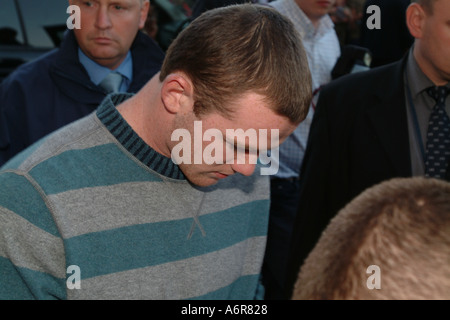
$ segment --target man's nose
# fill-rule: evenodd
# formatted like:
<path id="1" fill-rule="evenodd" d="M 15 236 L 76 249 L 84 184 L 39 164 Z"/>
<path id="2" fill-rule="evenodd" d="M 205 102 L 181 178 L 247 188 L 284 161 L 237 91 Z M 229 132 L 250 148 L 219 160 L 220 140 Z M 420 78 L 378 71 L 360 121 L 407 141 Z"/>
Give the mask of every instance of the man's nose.
<path id="1" fill-rule="evenodd" d="M 249 164 L 232 164 L 231 166 L 233 170 L 234 171 L 240 173 L 245 176 L 249 176 L 253 174 L 254 170 L 255 170 L 256 164 L 251 164 L 251 163 Z"/>
<path id="2" fill-rule="evenodd" d="M 97 28 L 102 29 L 107 29 L 111 27 L 112 25 L 110 17 L 109 18 L 108 8 L 104 6 L 100 6 L 97 13 L 95 24 Z"/>

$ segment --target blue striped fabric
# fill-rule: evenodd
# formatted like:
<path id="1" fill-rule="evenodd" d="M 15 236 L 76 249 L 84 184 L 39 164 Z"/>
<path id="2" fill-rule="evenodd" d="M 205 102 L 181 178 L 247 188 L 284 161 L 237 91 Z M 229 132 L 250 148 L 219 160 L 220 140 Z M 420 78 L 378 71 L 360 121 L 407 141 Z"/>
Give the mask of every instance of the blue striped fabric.
<path id="1" fill-rule="evenodd" d="M 121 94 L 108 97 L 96 112 L 54 133 L 11 160 L 0 172 L 0 299 L 255 299 L 261 292 L 259 277 L 265 246 L 269 205 L 269 189 L 267 176 L 260 176 L 257 169 L 252 177 L 234 175 L 211 187 L 201 188 L 190 185 L 180 170 L 171 160 L 157 153 L 142 141 L 121 117 L 114 107 L 130 96 Z M 69 266 L 78 266 L 80 271 L 80 288 L 70 288 L 66 281 L 70 279 Z"/>
<path id="2" fill-rule="evenodd" d="M 129 226 L 98 232 L 85 234 L 65 240 L 65 250 L 71 254 L 70 264 L 77 264 L 83 271 L 83 277 L 88 278 L 110 273 L 166 263 L 200 255 L 211 250 L 219 250 L 243 241 L 250 237 L 265 236 L 266 226 L 260 214 L 267 208 L 267 201 L 257 201 L 257 202 L 230 208 L 226 210 L 205 215 L 199 218 L 201 224 L 208 234 L 205 238 L 199 230 L 186 242 L 186 237 L 192 225 L 192 218 Z M 91 252 L 92 246 L 98 249 Z M 254 226 L 248 223 L 254 221 Z M 170 245 L 168 240 L 170 234 Z"/>

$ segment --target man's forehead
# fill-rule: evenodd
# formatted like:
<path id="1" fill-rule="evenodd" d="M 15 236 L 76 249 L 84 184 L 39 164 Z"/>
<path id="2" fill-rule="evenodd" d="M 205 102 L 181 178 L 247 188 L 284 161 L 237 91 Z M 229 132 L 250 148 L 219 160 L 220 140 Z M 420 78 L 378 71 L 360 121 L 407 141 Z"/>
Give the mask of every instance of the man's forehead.
<path id="1" fill-rule="evenodd" d="M 259 129 L 257 130 L 252 128 L 247 130 L 237 129 L 227 129 L 224 139 L 227 144 L 235 148 L 251 152 L 253 151 L 255 152 L 263 146 L 263 148 L 268 147 L 278 146 L 279 142 L 279 129 Z"/>

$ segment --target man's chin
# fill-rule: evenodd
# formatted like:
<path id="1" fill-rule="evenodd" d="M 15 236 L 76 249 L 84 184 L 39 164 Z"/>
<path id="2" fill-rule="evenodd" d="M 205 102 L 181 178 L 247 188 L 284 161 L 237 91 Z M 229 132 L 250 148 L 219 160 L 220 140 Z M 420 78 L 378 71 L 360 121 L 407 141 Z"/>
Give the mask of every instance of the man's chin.
<path id="1" fill-rule="evenodd" d="M 219 179 L 220 181 L 221 179 L 215 177 L 204 175 L 206 176 L 200 176 L 192 177 L 186 176 L 187 180 L 192 184 L 199 187 L 205 187 L 212 186 L 218 183 Z"/>
<path id="2" fill-rule="evenodd" d="M 188 179 L 190 183 L 198 187 L 207 187 L 215 185 L 219 181 L 218 179 L 214 179 L 210 178 L 211 179 L 196 179 L 192 180 Z"/>
<path id="3" fill-rule="evenodd" d="M 90 58 L 94 61 L 100 65 L 113 69 L 117 68 L 124 59 L 124 57 L 120 57 L 116 51 L 112 49 L 104 47 L 103 48 L 99 48 L 99 50 L 92 50 L 90 53 Z"/>

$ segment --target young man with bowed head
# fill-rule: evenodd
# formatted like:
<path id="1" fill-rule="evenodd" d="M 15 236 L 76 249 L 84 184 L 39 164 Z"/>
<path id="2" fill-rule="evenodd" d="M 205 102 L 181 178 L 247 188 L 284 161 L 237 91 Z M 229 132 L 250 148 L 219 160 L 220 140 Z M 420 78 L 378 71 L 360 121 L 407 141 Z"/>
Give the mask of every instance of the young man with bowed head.
<path id="1" fill-rule="evenodd" d="M 169 47 L 161 70 L 136 94 L 113 94 L 108 96 L 94 113 L 50 135 L 5 164 L 0 172 L 0 273 L 0 297 L 27 299 L 253 299 L 263 297 L 260 273 L 265 248 L 269 207 L 269 178 L 249 158 L 279 145 L 306 116 L 311 99 L 311 80 L 306 56 L 300 39 L 291 23 L 273 9 L 264 6 L 245 4 L 210 10 L 192 22 Z M 199 152 L 204 156 L 212 143 L 207 136 L 215 132 L 214 143 L 233 153 L 222 152 L 222 158 L 212 163 L 193 161 Z M 228 130 L 264 132 L 257 141 L 238 135 L 229 137 Z M 178 129 L 189 133 L 180 142 L 174 134 Z M 174 151 L 180 143 L 195 146 L 190 150 Z M 199 144 L 196 137 L 200 133 L 202 138 Z M 216 147 L 215 156 L 223 150 Z M 244 162 L 235 161 L 243 155 Z M 183 161 L 174 162 L 180 155 Z M 203 130 L 198 132 L 198 122 Z"/>
<path id="2" fill-rule="evenodd" d="M 285 277 L 286 273 L 284 269 L 287 262 L 292 229 L 297 210 L 298 194 L 301 177 L 300 168 L 305 150 L 310 126 L 315 111 L 312 105 L 306 119 L 296 129 L 293 133 L 279 149 L 279 171 L 271 177 L 271 209 L 267 250 L 263 270 L 263 281 L 266 287 L 266 299 L 288 299 L 284 295 Z M 336 0 L 278 0 L 268 3 L 273 7 L 292 21 L 300 35 L 306 51 L 312 78 L 313 91 L 318 91 L 320 87 L 328 83 L 331 79 L 331 72 L 340 54 L 340 48 L 339 41 L 329 14 Z"/>
<path id="3" fill-rule="evenodd" d="M 450 89 L 450 2 L 446 0 L 417 0 L 410 4 L 406 12 L 407 27 L 415 40 L 411 49 L 400 61 L 365 72 L 343 77 L 325 87 L 321 93 L 312 125 L 302 170 L 304 174 L 301 184 L 298 213 L 294 231 L 293 248 L 288 273 L 291 289 L 299 267 L 317 241 L 321 233 L 333 216 L 353 198 L 364 190 L 382 181 L 397 177 L 426 176 L 450 181 L 450 100 L 448 96 Z"/>
<path id="4" fill-rule="evenodd" d="M 0 166 L 10 158 L 49 133 L 92 112 L 93 112 L 109 91 L 136 92 L 155 74 L 159 71 L 164 57 L 163 51 L 153 40 L 139 31 L 144 26 L 149 8 L 149 0 L 95 0 L 89 1 L 69 0 L 68 4 L 78 6 L 80 10 L 80 27 L 66 32 L 60 48 L 56 49 L 29 63 L 20 66 L 0 84 L 0 121 L 2 128 L 0 132 Z M 111 77 L 116 77 L 116 86 L 104 86 L 112 71 Z"/>

